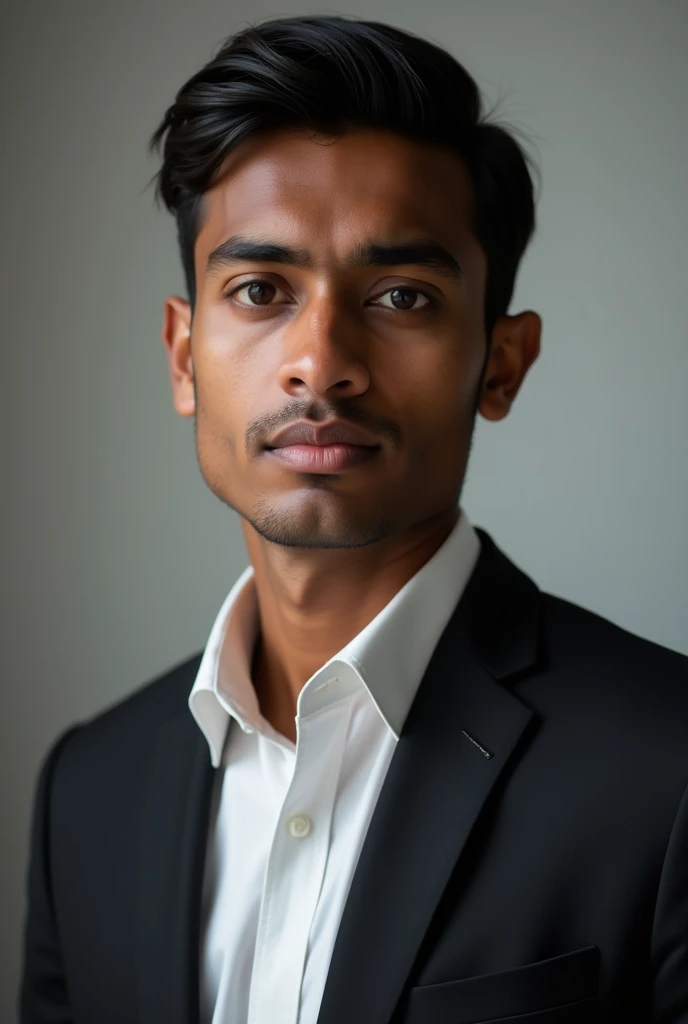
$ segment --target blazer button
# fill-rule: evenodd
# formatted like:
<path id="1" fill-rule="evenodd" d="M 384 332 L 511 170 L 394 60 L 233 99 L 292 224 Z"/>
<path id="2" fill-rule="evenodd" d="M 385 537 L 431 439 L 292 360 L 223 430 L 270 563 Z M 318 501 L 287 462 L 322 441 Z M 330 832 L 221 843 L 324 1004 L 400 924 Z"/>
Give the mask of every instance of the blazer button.
<path id="1" fill-rule="evenodd" d="M 291 835 L 296 838 L 303 838 L 310 833 L 312 824 L 310 819 L 304 815 L 294 815 L 288 819 L 288 830 Z"/>

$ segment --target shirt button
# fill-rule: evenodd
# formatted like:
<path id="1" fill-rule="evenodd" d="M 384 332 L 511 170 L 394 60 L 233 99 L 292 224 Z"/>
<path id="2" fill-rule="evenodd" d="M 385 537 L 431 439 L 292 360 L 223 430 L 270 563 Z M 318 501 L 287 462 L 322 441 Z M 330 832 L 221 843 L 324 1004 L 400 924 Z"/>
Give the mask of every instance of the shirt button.
<path id="1" fill-rule="evenodd" d="M 308 835 L 311 830 L 311 821 L 306 815 L 293 815 L 288 821 L 287 825 L 289 833 L 296 838 L 302 838 Z"/>

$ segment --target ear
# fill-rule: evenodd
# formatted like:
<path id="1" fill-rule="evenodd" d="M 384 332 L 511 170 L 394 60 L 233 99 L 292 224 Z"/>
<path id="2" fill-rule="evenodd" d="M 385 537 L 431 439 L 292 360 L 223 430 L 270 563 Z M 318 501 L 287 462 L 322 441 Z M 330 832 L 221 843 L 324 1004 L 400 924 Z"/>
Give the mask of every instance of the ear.
<path id="1" fill-rule="evenodd" d="M 173 393 L 174 407 L 178 414 L 186 417 L 195 415 L 195 399 L 193 383 L 193 367 L 191 355 L 191 308 L 187 300 L 174 296 L 168 296 L 165 301 L 161 338 L 166 347 Z"/>
<path id="2" fill-rule="evenodd" d="M 529 369 L 539 355 L 542 323 L 539 315 L 531 311 L 526 311 L 516 315 L 504 315 L 498 318 L 492 332 L 490 351 L 483 377 L 478 405 L 478 410 L 485 419 L 496 421 L 503 419 L 509 412 L 512 404 Z"/>

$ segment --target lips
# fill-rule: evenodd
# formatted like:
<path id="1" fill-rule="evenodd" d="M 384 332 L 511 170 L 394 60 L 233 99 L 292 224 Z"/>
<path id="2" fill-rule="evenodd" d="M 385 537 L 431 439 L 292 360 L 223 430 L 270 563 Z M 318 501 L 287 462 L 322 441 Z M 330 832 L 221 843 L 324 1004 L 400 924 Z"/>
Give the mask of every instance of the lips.
<path id="1" fill-rule="evenodd" d="M 379 444 L 362 431 L 355 427 L 340 421 L 334 421 L 316 426 L 305 421 L 300 421 L 280 430 L 265 448 L 272 449 L 282 448 L 298 445 L 324 446 L 333 445 L 351 445 L 372 448 L 378 448 Z"/>
<path id="2" fill-rule="evenodd" d="M 277 459 L 285 465 L 294 469 L 312 473 L 334 474 L 348 468 L 361 465 L 366 462 L 373 461 L 380 451 L 380 447 L 337 444 L 324 446 L 289 446 L 267 450 L 267 457 Z"/>
<path id="3" fill-rule="evenodd" d="M 313 473 L 335 474 L 344 469 L 371 461 L 381 451 L 381 446 L 357 428 L 340 421 L 315 426 L 305 421 L 300 421 L 278 432 L 266 448 L 269 457 L 275 458 L 292 469 Z"/>

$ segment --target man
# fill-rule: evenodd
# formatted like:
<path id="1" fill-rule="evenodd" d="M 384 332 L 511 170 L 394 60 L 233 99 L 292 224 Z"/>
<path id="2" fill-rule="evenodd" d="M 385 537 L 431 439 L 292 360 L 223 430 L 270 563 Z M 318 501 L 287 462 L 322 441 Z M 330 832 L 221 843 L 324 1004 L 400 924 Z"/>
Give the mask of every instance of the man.
<path id="1" fill-rule="evenodd" d="M 205 648 L 106 712 L 60 737 L 43 765 L 35 803 L 21 1013 L 23 1022 L 214 1024 L 464 1024 L 485 1022 L 688 1022 L 688 661 L 540 590 L 459 507 L 475 416 L 504 419 L 539 351 L 541 323 L 535 312 L 508 313 L 515 275 L 534 226 L 533 188 L 524 153 L 507 130 L 484 120 L 475 83 L 447 52 L 391 27 L 334 16 L 269 21 L 235 36 L 180 90 L 151 143 L 165 148 L 158 190 L 176 218 L 190 300 L 167 298 L 163 328 L 176 412 L 194 418 L 199 462 L 206 483 L 240 518 L 251 563 L 221 607 Z"/>

